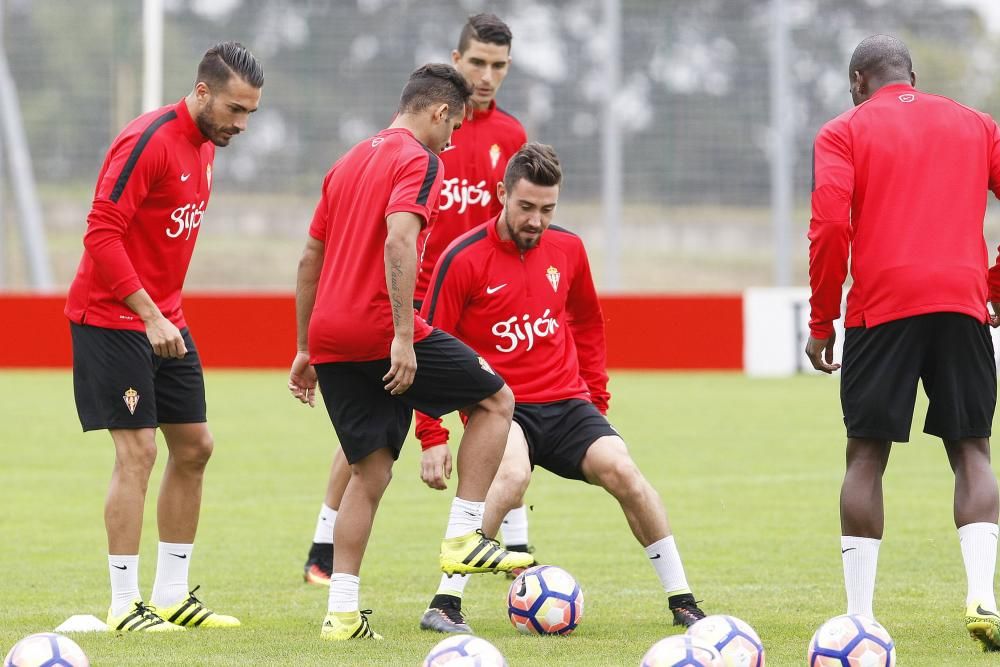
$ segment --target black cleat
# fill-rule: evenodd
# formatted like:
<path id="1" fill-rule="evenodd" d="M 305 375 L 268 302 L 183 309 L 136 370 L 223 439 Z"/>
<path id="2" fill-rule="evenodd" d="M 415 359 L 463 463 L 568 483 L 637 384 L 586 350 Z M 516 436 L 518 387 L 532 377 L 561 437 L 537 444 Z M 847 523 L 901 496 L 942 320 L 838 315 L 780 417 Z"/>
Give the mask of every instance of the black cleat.
<path id="1" fill-rule="evenodd" d="M 325 586 L 330 586 L 330 578 L 332 574 L 333 548 L 332 544 L 313 543 L 310 549 L 308 557 L 304 567 L 304 582 L 311 584 Z"/>
<path id="2" fill-rule="evenodd" d="M 701 619 L 705 618 L 706 614 L 698 607 L 698 603 L 692 594 L 687 593 L 671 596 L 668 600 L 668 605 L 673 615 L 673 625 L 678 626 L 689 627 Z"/>
<path id="3" fill-rule="evenodd" d="M 450 595 L 436 594 L 432 600 L 430 606 L 425 612 L 420 622 L 420 629 L 446 633 L 472 633 L 470 626 L 466 623 L 461 611 L 461 599 Z"/>

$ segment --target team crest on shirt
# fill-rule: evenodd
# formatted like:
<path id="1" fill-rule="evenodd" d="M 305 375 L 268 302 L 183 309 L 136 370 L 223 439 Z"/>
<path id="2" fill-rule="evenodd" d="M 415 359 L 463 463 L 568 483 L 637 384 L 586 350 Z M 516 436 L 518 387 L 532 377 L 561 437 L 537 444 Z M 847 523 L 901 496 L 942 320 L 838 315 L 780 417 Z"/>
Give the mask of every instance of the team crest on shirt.
<path id="1" fill-rule="evenodd" d="M 561 275 L 558 269 L 551 265 L 546 272 L 546 276 L 554 291 L 558 291 L 559 284 Z"/>
<path id="2" fill-rule="evenodd" d="M 212 165 L 208 164 L 206 167 L 206 180 L 208 189 L 211 189 L 212 183 Z"/>
<path id="3" fill-rule="evenodd" d="M 138 403 L 140 398 L 139 393 L 134 388 L 130 387 L 124 392 L 123 399 L 131 414 L 134 415 Z"/>
<path id="4" fill-rule="evenodd" d="M 489 150 L 489 154 L 491 161 L 492 168 L 496 168 L 498 162 L 501 155 L 501 150 L 498 144 L 492 144 Z"/>
<path id="5" fill-rule="evenodd" d="M 478 356 L 478 360 L 480 365 L 483 370 L 495 375 L 495 371 L 491 368 L 487 361 L 481 356 Z"/>

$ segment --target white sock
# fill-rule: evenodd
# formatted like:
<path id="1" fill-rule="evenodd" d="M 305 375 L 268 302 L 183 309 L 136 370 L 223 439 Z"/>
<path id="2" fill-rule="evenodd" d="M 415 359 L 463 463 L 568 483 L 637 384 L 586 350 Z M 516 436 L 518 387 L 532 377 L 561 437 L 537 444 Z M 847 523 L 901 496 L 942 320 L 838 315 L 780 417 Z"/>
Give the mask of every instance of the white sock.
<path id="1" fill-rule="evenodd" d="M 186 544 L 159 542 L 157 566 L 151 599 L 153 605 L 160 608 L 170 607 L 187 598 L 190 590 L 188 583 L 188 575 L 193 549 L 193 544 Z"/>
<path id="2" fill-rule="evenodd" d="M 337 511 L 323 503 L 320 510 L 314 535 L 313 543 L 322 544 L 333 544 L 333 539 L 334 527 L 337 515 Z"/>
<path id="3" fill-rule="evenodd" d="M 111 587 L 111 616 L 119 616 L 132 607 L 133 602 L 141 599 L 138 584 L 138 569 L 139 555 L 109 555 L 108 559 Z"/>
<path id="4" fill-rule="evenodd" d="M 961 550 L 967 576 L 968 589 L 966 604 L 978 603 L 988 610 L 996 610 L 996 602 L 994 592 L 994 580 L 997 554 L 998 526 L 994 523 L 979 522 L 968 524 L 958 528 Z"/>
<path id="5" fill-rule="evenodd" d="M 445 538 L 457 537 L 468 534 L 482 527 L 483 513 L 486 502 L 478 502 L 468 501 L 455 497 L 452 503 Z"/>
<path id="6" fill-rule="evenodd" d="M 670 535 L 645 547 L 645 551 L 664 589 L 668 595 L 675 595 L 690 592 L 681 560 L 675 542 L 674 536 Z"/>
<path id="7" fill-rule="evenodd" d="M 462 598 L 466 586 L 470 578 L 470 575 L 452 575 L 442 574 L 437 594 L 449 595 Z"/>
<path id="8" fill-rule="evenodd" d="M 523 505 L 508 512 L 501 525 L 501 533 L 505 546 L 509 547 L 513 545 L 518 546 L 528 546 L 528 527 L 527 508 Z"/>
<path id="9" fill-rule="evenodd" d="M 851 536 L 841 536 L 842 557 L 847 601 L 847 614 L 859 614 L 874 618 L 873 607 L 873 599 L 879 549 L 881 540 L 877 539 Z"/>
<path id="10" fill-rule="evenodd" d="M 331 576 L 328 603 L 328 612 L 347 612 L 359 610 L 359 588 L 360 580 L 359 576 L 339 573 L 335 573 Z"/>

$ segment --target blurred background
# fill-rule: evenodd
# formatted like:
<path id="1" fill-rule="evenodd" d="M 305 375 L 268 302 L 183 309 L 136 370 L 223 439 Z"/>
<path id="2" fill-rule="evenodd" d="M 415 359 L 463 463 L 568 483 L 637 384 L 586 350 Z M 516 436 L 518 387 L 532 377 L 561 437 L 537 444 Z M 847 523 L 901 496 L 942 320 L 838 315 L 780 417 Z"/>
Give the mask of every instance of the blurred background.
<path id="1" fill-rule="evenodd" d="M 555 145 L 567 173 L 556 222 L 581 233 L 588 245 L 601 292 L 738 292 L 749 286 L 805 285 L 812 138 L 822 123 L 851 106 L 846 66 L 855 45 L 866 35 L 884 31 L 902 38 L 912 50 L 919 88 L 943 94 L 995 114 L 1000 111 L 1000 4 L 994 0 L 837 0 L 619 0 L 509 1 L 449 0 L 0 0 L 0 42 L 12 85 L 2 88 L 0 160 L 0 290 L 64 290 L 75 272 L 96 176 L 109 143 L 124 125 L 143 110 L 148 33 L 144 31 L 144 8 L 155 7 L 162 33 L 159 104 L 169 104 L 189 92 L 200 55 L 214 42 L 238 38 L 253 50 L 266 69 L 262 103 L 247 132 L 217 154 L 214 191 L 188 278 L 188 290 L 289 291 L 323 175 L 335 159 L 353 144 L 389 124 L 408 72 L 427 61 L 447 61 L 467 15 L 490 10 L 508 22 L 514 34 L 512 69 L 498 96 L 499 105 L 522 120 L 530 138 Z M 19 199 L 27 171 L 33 176 L 38 228 L 24 222 L 32 207 Z M 1000 240 L 995 208 L 991 207 L 986 236 L 992 247 Z M 15 155 L 22 139 L 30 164 Z M 22 136 L 8 129 L 17 114 Z"/>

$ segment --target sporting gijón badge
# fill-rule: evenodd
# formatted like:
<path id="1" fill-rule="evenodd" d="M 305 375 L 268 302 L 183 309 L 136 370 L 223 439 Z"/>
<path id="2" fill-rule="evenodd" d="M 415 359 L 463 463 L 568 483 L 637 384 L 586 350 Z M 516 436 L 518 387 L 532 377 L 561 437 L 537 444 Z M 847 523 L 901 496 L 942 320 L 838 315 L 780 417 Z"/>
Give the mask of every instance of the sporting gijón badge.
<path id="1" fill-rule="evenodd" d="M 130 387 L 124 392 L 123 399 L 131 414 L 134 415 L 138 403 L 140 398 L 139 393 L 134 388 Z"/>

